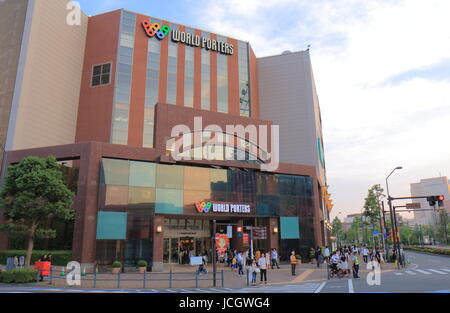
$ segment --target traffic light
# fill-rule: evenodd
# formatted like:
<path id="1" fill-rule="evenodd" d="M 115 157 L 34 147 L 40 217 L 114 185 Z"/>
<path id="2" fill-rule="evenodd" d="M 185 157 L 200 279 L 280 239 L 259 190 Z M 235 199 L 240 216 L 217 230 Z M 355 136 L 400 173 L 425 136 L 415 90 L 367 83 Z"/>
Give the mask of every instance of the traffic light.
<path id="1" fill-rule="evenodd" d="M 444 206 L 443 202 L 445 199 L 446 198 L 442 195 L 438 196 L 433 196 L 427 197 L 427 200 L 430 206 L 434 207 L 436 204 L 437 201 L 439 207 L 443 207 Z"/>
<path id="2" fill-rule="evenodd" d="M 445 198 L 443 195 L 439 195 L 441 196 L 438 196 L 438 205 L 439 207 L 443 207 L 444 205 L 443 200 L 444 202 Z"/>

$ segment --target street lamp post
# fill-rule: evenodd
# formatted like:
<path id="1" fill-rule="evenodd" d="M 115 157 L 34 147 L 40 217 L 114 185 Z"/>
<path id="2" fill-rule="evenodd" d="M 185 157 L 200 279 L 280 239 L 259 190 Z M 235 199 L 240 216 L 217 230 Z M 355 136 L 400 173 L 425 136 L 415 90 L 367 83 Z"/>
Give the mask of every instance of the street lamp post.
<path id="1" fill-rule="evenodd" d="M 394 248 L 396 252 L 398 260 L 399 260 L 398 264 L 398 268 L 400 268 L 401 257 L 400 256 L 400 251 L 399 246 L 397 242 L 397 230 L 395 226 L 394 220 L 395 216 L 393 215 L 392 200 L 390 196 L 388 181 L 389 177 L 396 171 L 394 170 L 400 170 L 404 168 L 400 166 L 398 167 L 397 167 L 387 176 L 386 181 L 386 185 L 388 196 L 388 202 L 390 211 L 391 219 L 391 224 L 394 229 L 394 235 L 393 233 L 394 243 Z"/>

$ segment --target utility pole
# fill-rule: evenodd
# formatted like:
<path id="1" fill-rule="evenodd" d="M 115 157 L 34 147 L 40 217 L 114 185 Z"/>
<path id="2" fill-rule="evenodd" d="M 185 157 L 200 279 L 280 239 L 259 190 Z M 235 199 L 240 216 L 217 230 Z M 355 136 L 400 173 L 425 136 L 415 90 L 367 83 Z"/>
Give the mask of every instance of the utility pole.
<path id="1" fill-rule="evenodd" d="M 212 245 L 213 249 L 212 253 L 213 257 L 213 285 L 215 288 L 217 283 L 216 280 L 216 220 L 213 220 L 213 236 Z"/>
<path id="2" fill-rule="evenodd" d="M 384 231 L 386 227 L 385 223 L 384 206 L 384 201 L 382 201 L 382 217 L 380 211 L 380 230 L 382 238 L 382 241 L 383 251 L 386 251 L 385 242 L 385 236 L 384 238 L 385 231 Z M 383 226 L 382 224 L 383 221 Z"/>

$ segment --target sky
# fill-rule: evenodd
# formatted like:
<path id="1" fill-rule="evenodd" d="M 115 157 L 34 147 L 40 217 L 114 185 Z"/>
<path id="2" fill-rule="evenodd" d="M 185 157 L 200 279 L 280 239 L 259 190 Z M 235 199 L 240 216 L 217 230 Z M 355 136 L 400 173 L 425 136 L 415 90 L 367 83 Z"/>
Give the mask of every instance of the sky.
<path id="1" fill-rule="evenodd" d="M 385 188 L 385 179 L 395 167 L 402 166 L 404 170 L 396 171 L 389 179 L 389 188 L 392 196 L 410 196 L 410 184 L 425 178 L 450 176 L 450 145 L 448 141 L 450 119 L 450 0 L 380 0 L 374 1 L 352 0 L 190 0 L 183 1 L 169 0 L 162 1 L 126 0 L 79 0 L 81 8 L 89 16 L 121 8 L 243 40 L 249 41 L 257 57 L 279 54 L 286 50 L 299 51 L 311 46 L 311 57 L 322 114 L 328 182 L 334 203 L 333 215 L 342 218 L 349 214 L 361 212 L 368 189 L 376 183 Z"/>

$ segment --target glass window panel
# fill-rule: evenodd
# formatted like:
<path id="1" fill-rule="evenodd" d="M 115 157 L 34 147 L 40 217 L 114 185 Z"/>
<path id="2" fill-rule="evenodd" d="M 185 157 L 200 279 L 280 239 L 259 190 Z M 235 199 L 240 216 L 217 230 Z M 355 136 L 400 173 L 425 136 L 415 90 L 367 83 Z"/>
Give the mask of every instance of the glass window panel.
<path id="1" fill-rule="evenodd" d="M 132 57 L 133 55 L 133 50 L 132 48 L 124 47 L 120 47 L 119 50 L 119 54 L 122 55 Z"/>
<path id="2" fill-rule="evenodd" d="M 109 206 L 110 205 L 128 205 L 128 201 L 129 187 L 127 186 L 122 186 L 106 185 L 106 190 L 105 205 Z"/>
<path id="3" fill-rule="evenodd" d="M 156 197 L 156 192 L 155 188 L 134 187 L 130 187 L 129 190 L 129 203 L 132 204 L 151 204 L 155 203 Z"/>
<path id="4" fill-rule="evenodd" d="M 158 188 L 183 189 L 184 185 L 183 183 L 184 177 L 184 173 L 183 168 L 184 167 L 180 166 L 157 164 L 157 174 L 156 183 Z"/>
<path id="5" fill-rule="evenodd" d="M 101 77 L 99 76 L 94 76 L 92 80 L 92 86 L 99 86 L 101 81 Z"/>
<path id="6" fill-rule="evenodd" d="M 100 75 L 102 71 L 102 66 L 100 65 L 98 66 L 94 66 L 93 71 L 93 75 Z"/>
<path id="7" fill-rule="evenodd" d="M 127 213 L 119 212 L 98 212 L 96 240 L 126 240 L 127 221 Z"/>
<path id="8" fill-rule="evenodd" d="M 211 201 L 211 192 L 209 191 L 201 191 L 185 190 L 184 193 L 184 205 L 186 208 L 195 209 L 195 202 L 210 201 Z"/>
<path id="9" fill-rule="evenodd" d="M 183 190 L 169 189 L 159 189 L 159 187 L 156 191 L 155 213 L 160 214 L 183 214 Z"/>
<path id="10" fill-rule="evenodd" d="M 190 167 L 186 166 L 184 169 L 184 190 L 203 190 L 207 191 L 211 189 L 210 180 L 210 169 L 206 168 Z"/>
<path id="11" fill-rule="evenodd" d="M 129 186 L 129 176 L 130 166 L 129 161 L 122 160 L 108 159 L 102 159 L 102 168 L 103 178 L 102 183 L 108 185 L 116 185 Z"/>
<path id="12" fill-rule="evenodd" d="M 143 162 L 131 161 L 130 164 L 130 183 L 129 181 L 130 186 L 143 187 L 155 187 L 155 176 L 156 164 L 147 162 Z"/>
<path id="13" fill-rule="evenodd" d="M 104 85 L 109 84 L 110 80 L 110 74 L 104 74 L 106 75 L 102 75 L 101 83 Z"/>
<path id="14" fill-rule="evenodd" d="M 118 72 L 120 73 L 124 73 L 130 75 L 131 75 L 132 69 L 131 65 L 125 64 L 123 64 L 119 63 L 118 68 Z"/>
<path id="15" fill-rule="evenodd" d="M 299 239 L 300 237 L 299 224 L 299 218 L 297 217 L 281 217 L 280 220 L 281 235 L 281 239 Z"/>
<path id="16" fill-rule="evenodd" d="M 211 169 L 210 170 L 210 176 L 211 188 L 214 192 L 216 191 L 227 192 L 229 188 L 228 178 L 228 174 L 227 170 Z"/>

